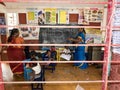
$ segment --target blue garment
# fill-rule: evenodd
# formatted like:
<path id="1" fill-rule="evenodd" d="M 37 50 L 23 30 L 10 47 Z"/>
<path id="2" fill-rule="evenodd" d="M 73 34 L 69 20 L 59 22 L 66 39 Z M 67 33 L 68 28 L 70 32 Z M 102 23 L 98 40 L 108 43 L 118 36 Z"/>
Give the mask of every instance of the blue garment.
<path id="1" fill-rule="evenodd" d="M 44 54 L 43 52 L 42 57 L 43 61 L 47 61 L 51 58 L 55 59 L 53 58 L 57 56 L 55 56 L 56 54 L 55 53 L 51 53 L 51 57 L 48 57 L 45 52 Z M 50 63 L 49 66 L 56 66 L 56 63 Z"/>
<path id="2" fill-rule="evenodd" d="M 77 46 L 75 50 L 74 56 L 74 60 L 77 61 L 81 61 L 86 60 L 85 53 L 85 46 Z M 75 63 L 74 65 L 79 67 L 81 69 L 85 69 L 89 66 L 88 65 L 87 63 Z M 85 44 L 85 36 L 83 32 L 79 32 L 81 33 L 78 33 L 77 38 L 78 36 L 82 37 L 82 39 L 84 42 L 79 43 L 81 44 Z"/>
<path id="3" fill-rule="evenodd" d="M 26 68 L 25 63 L 23 64 L 24 68 L 24 79 L 29 81 L 30 79 L 30 75 L 29 75 L 32 71 L 32 69 L 28 68 Z M 31 59 L 25 59 L 27 60 L 23 60 L 26 61 L 31 61 Z"/>
<path id="4" fill-rule="evenodd" d="M 79 32 L 76 37 L 77 39 L 78 36 L 82 37 L 82 39 L 84 42 L 85 44 L 85 34 L 83 32 Z"/>

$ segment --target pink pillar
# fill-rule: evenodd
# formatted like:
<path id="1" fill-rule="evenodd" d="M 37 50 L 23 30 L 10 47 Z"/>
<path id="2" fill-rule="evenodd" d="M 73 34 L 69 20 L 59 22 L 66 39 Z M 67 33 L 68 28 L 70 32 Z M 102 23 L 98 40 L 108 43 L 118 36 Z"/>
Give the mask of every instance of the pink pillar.
<path id="1" fill-rule="evenodd" d="M 1 67 L 1 63 L 0 63 L 0 82 L 3 82 L 3 77 L 2 77 L 2 67 Z M 3 83 L 0 83 L 0 90 L 4 90 L 4 84 Z M 0 54 L 0 61 L 1 61 L 1 54 Z M 0 47 L 2 47 L 1 44 L 0 44 Z M 0 35 L 0 39 L 1 39 L 1 35 Z M 1 43 L 1 42 L 0 43 Z"/>
<path id="2" fill-rule="evenodd" d="M 115 0 L 108 0 L 109 4 L 108 5 L 108 9 L 107 18 L 108 16 L 107 21 L 107 25 L 106 34 L 106 38 L 105 45 L 106 43 L 105 48 L 104 57 L 104 61 L 106 61 L 103 65 L 103 71 L 102 80 L 104 81 L 102 85 L 102 90 L 107 90 L 108 86 L 108 67 L 110 60 L 109 59 L 111 51 L 110 52 L 111 48 L 111 40 L 112 28 L 111 30 L 112 22 L 112 17 L 113 19 L 112 15 L 113 11 L 112 13 L 114 6 L 114 2 L 113 1 Z"/>

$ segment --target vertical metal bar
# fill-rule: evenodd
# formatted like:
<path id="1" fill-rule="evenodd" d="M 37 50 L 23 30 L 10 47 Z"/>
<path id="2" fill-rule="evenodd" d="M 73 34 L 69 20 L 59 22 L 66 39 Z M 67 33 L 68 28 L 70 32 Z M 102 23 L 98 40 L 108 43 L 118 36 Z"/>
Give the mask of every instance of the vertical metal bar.
<path id="1" fill-rule="evenodd" d="M 106 34 L 106 38 L 105 45 L 106 43 L 105 47 L 104 56 L 105 63 L 103 65 L 103 71 L 102 80 L 104 80 L 104 82 L 102 86 L 102 90 L 107 90 L 108 86 L 107 88 L 108 84 L 108 73 L 109 69 L 108 71 L 108 65 L 110 64 L 110 60 L 111 46 L 111 42 L 112 30 L 111 26 L 112 28 L 112 23 L 113 13 L 114 7 L 115 5 L 113 4 L 115 4 L 114 1 L 115 0 L 108 0 L 109 4 L 108 5 L 108 9 L 107 18 L 108 16 L 107 21 L 107 27 Z"/>
<path id="2" fill-rule="evenodd" d="M 0 82 L 3 82 L 2 71 L 1 62 L 0 65 Z M 0 83 L 0 90 L 4 90 L 4 84 L 2 83 Z M 1 53 L 0 55 L 0 62 L 2 60 Z M 1 39 L 1 35 L 0 34 L 0 40 Z M 1 40 L 0 41 L 1 44 Z M 2 47 L 1 45 L 0 47 Z M 1 51 L 0 50 L 0 52 L 1 52 Z"/>

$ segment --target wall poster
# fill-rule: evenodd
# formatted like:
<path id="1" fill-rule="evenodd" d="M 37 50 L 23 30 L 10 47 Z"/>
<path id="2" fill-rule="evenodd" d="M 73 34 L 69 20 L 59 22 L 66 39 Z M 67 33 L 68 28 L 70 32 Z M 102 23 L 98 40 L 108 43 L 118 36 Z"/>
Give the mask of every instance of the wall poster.
<path id="1" fill-rule="evenodd" d="M 45 15 L 43 11 L 41 9 L 38 13 L 38 25 L 45 24 Z"/>
<path id="2" fill-rule="evenodd" d="M 114 28 L 116 29 L 112 31 L 112 44 L 120 44 L 120 28 Z M 118 4 L 115 9 L 114 19 L 113 22 L 113 26 L 120 26 L 120 6 Z M 113 46 L 112 48 L 112 52 L 115 53 L 116 53 L 120 54 L 120 47 L 116 46 Z"/>
<path id="3" fill-rule="evenodd" d="M 0 17 L 0 25 L 6 25 L 5 18 L 4 17 Z M 0 28 L 0 35 L 6 35 L 6 28 Z"/>
<path id="4" fill-rule="evenodd" d="M 90 22 L 101 22 L 103 19 L 104 10 L 100 8 L 85 8 L 84 11 L 84 15 L 85 21 Z"/>
<path id="5" fill-rule="evenodd" d="M 36 24 L 38 23 L 38 15 L 37 8 L 27 8 L 27 21 L 28 19 L 27 23 L 29 24 L 33 24 L 31 25 Z"/>
<path id="6" fill-rule="evenodd" d="M 84 18 L 84 9 L 82 8 L 78 10 L 79 12 L 78 24 L 82 24 L 84 25 L 88 24 L 87 25 L 89 24 L 88 20 Z"/>
<path id="7" fill-rule="evenodd" d="M 68 14 L 67 10 L 63 9 L 59 9 L 58 18 L 58 23 L 61 24 L 67 24 L 68 22 L 68 16 L 67 16 Z"/>
<path id="8" fill-rule="evenodd" d="M 45 13 L 45 16 L 46 24 L 56 24 L 56 10 L 57 12 L 56 8 L 46 8 L 44 9 Z"/>
<path id="9" fill-rule="evenodd" d="M 86 43 L 90 43 L 88 42 L 92 40 L 93 43 L 98 44 L 102 43 L 103 40 L 102 35 L 102 31 L 99 29 L 87 28 L 86 30 L 85 28 L 86 34 Z"/>
<path id="10" fill-rule="evenodd" d="M 35 27 L 28 27 L 30 28 L 26 27 L 22 27 L 20 30 L 20 35 L 26 40 L 37 40 L 39 36 L 39 28 Z"/>

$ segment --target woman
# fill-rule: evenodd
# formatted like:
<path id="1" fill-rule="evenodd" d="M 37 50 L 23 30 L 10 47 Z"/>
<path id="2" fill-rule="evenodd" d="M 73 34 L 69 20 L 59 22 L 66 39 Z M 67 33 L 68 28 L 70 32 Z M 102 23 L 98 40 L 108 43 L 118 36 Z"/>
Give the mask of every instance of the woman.
<path id="1" fill-rule="evenodd" d="M 21 61 L 25 59 L 24 48 L 23 46 L 19 46 L 15 45 L 17 46 L 9 46 L 7 49 L 8 60 L 13 61 Z M 24 39 L 23 38 L 19 36 L 19 30 L 17 28 L 13 28 L 15 29 L 12 29 L 9 37 L 8 38 L 8 44 L 23 44 L 24 43 Z M 11 69 L 14 74 L 22 74 L 23 72 L 23 64 L 21 63 L 10 63 L 10 65 Z"/>
<path id="2" fill-rule="evenodd" d="M 86 59 L 85 54 L 85 46 L 78 46 L 75 48 L 74 59 L 74 60 L 79 61 L 85 60 Z M 72 38 L 68 39 L 76 43 L 77 44 L 85 44 L 85 36 L 86 32 L 85 32 L 84 28 L 80 28 L 78 33 L 75 39 Z M 85 69 L 89 66 L 85 63 L 76 63 L 73 65 L 77 66 L 82 69 Z"/>

